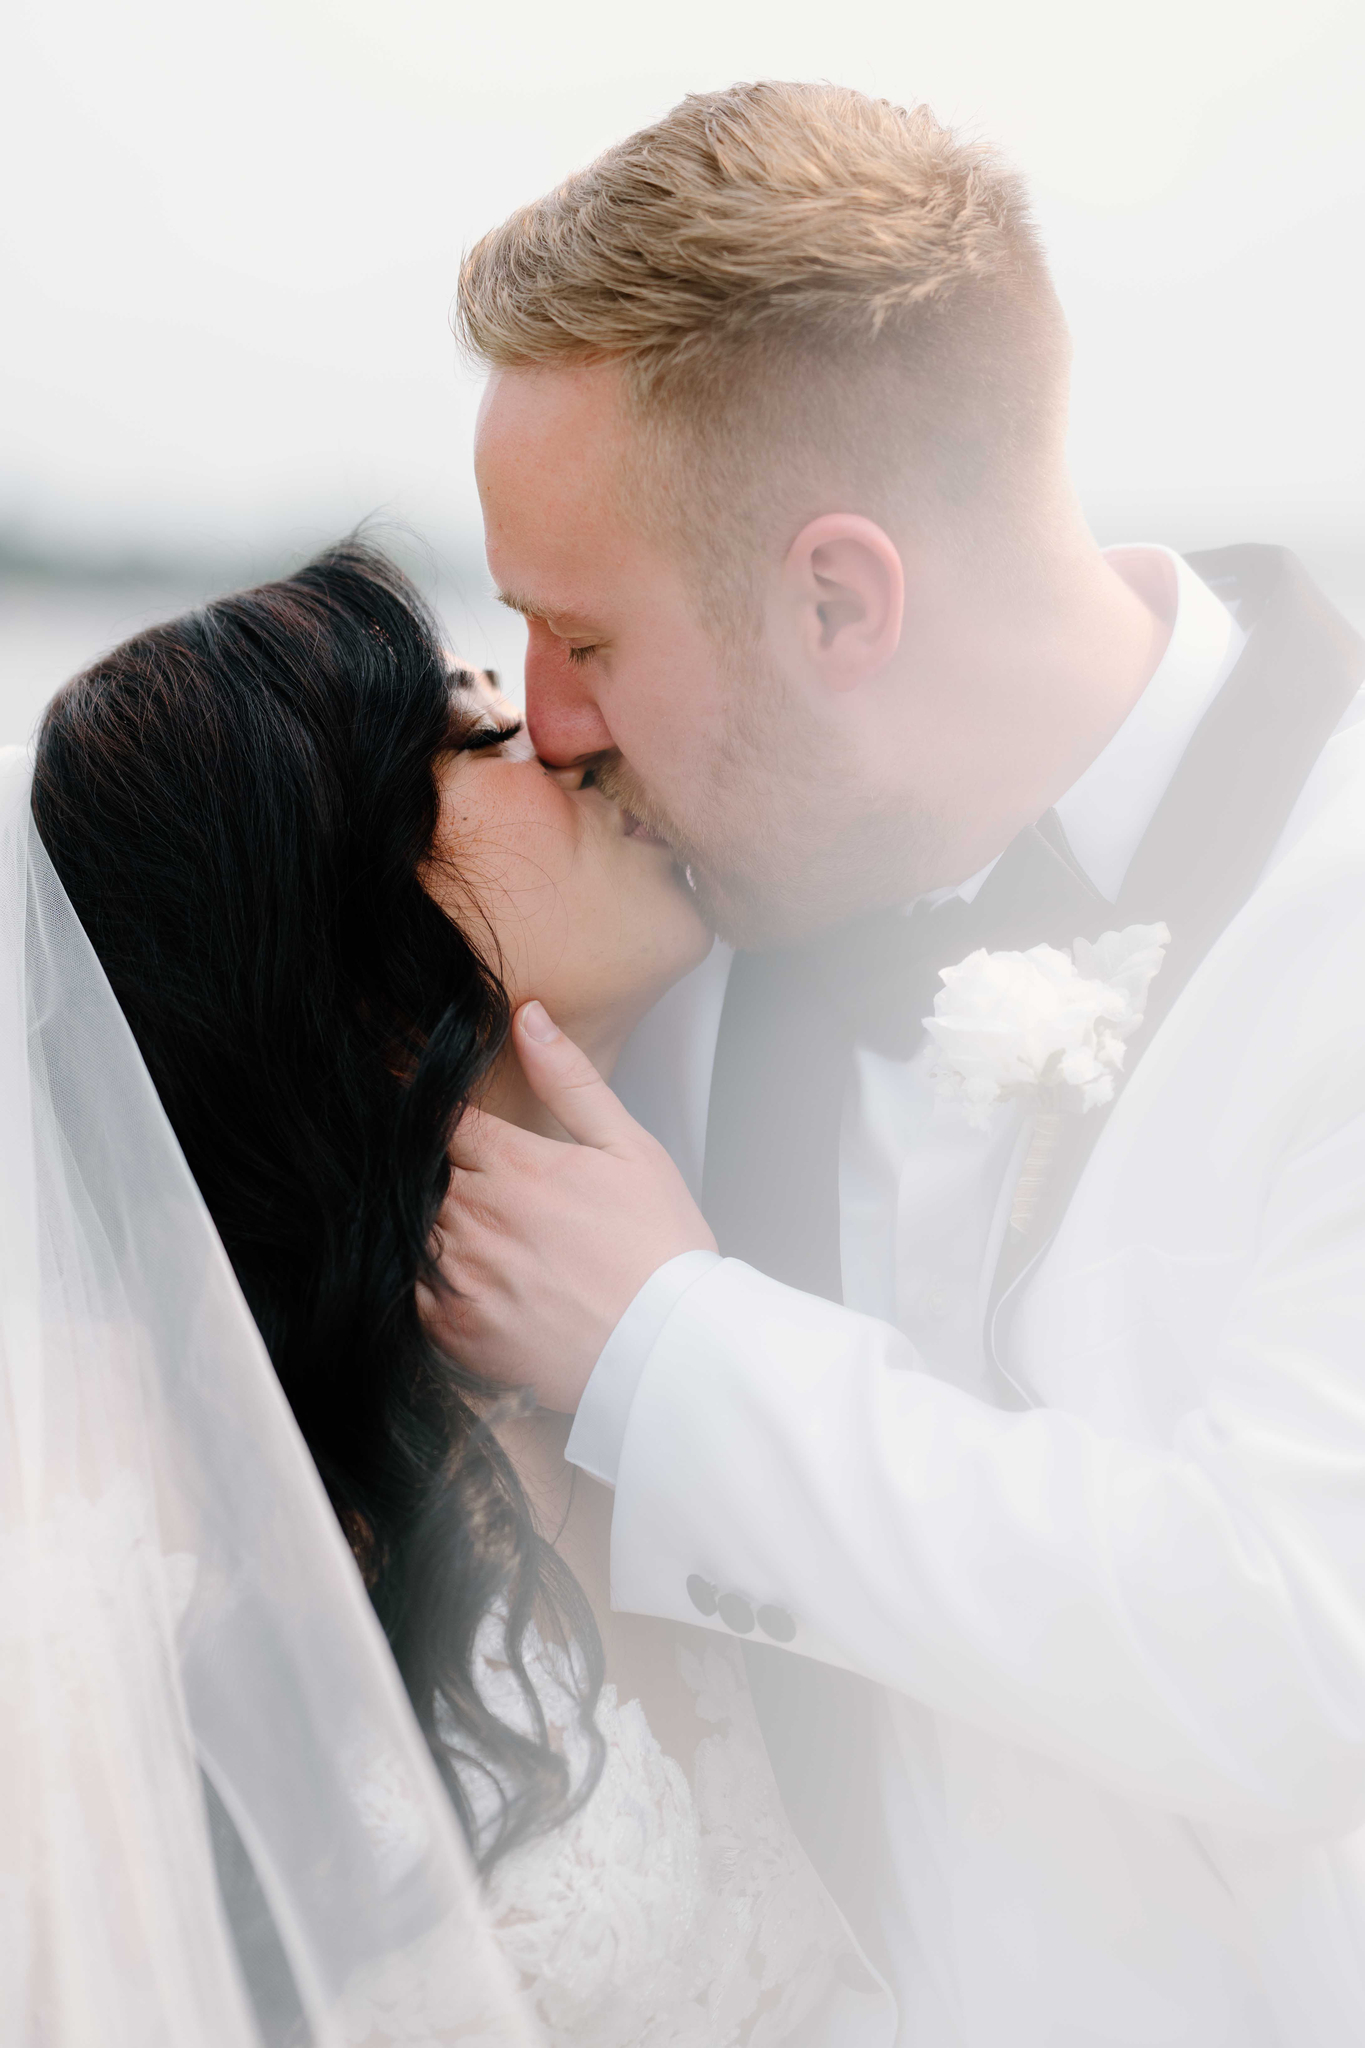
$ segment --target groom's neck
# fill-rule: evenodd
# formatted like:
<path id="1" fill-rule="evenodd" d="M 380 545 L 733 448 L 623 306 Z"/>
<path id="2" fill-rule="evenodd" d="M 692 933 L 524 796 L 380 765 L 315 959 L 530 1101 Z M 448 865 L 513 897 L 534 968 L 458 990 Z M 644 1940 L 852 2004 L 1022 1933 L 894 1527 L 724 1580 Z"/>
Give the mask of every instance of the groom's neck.
<path id="1" fill-rule="evenodd" d="M 1139 550 L 1107 558 L 1086 538 L 1087 544 L 1061 560 L 1026 594 L 989 612 L 979 607 L 971 634 L 958 636 L 969 607 L 944 612 L 942 634 L 921 647 L 922 670 L 944 709 L 936 729 L 906 745 L 902 758 L 934 759 L 943 789 L 962 792 L 962 802 L 949 806 L 939 856 L 943 871 L 922 886 L 953 886 L 977 872 L 1072 787 L 1124 723 L 1163 658 L 1175 618 L 1175 578 L 1165 557 Z"/>

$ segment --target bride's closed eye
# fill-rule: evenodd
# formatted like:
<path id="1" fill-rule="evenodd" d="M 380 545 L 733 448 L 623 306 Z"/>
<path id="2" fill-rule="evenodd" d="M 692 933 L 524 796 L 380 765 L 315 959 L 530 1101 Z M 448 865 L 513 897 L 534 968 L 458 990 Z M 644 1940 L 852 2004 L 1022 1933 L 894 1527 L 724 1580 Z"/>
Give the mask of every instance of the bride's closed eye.
<path id="1" fill-rule="evenodd" d="M 595 644 L 580 647 L 568 646 L 565 651 L 569 662 L 574 665 L 584 665 L 598 652 L 598 648 Z"/>
<path id="2" fill-rule="evenodd" d="M 460 750 L 465 753 L 481 753 L 502 748 L 522 735 L 525 729 L 524 720 L 518 719 L 506 724 L 482 724 L 477 726 L 463 738 Z"/>

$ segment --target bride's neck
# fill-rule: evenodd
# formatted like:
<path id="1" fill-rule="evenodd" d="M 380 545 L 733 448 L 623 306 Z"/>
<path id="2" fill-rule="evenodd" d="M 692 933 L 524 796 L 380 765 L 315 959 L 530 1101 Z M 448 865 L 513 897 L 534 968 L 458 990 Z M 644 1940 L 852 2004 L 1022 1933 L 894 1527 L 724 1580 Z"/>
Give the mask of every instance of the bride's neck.
<path id="1" fill-rule="evenodd" d="M 480 1108 L 523 1129 L 557 1139 L 565 1139 L 567 1134 L 530 1088 L 510 1040 L 493 1064 L 478 1100 Z M 626 1025 L 614 1029 L 609 1025 L 590 1030 L 574 1023 L 563 1027 L 586 1054 L 604 1080 L 610 1080 L 630 1026 Z"/>
<path id="2" fill-rule="evenodd" d="M 494 1424 L 494 1433 L 522 1483 L 542 1534 L 551 1542 L 562 1529 L 574 1499 L 574 1469 L 565 1462 L 564 1447 L 573 1418 L 537 1408 L 528 1414 L 508 1418 Z M 482 1109 L 526 1130 L 563 1140 L 568 1134 L 531 1091 L 510 1040 L 492 1067 L 479 1100 Z M 610 1079 L 629 1028 L 591 1031 L 576 1022 L 565 1027 L 605 1079 Z M 475 1409 L 486 1409 L 491 1404 L 475 1399 Z"/>

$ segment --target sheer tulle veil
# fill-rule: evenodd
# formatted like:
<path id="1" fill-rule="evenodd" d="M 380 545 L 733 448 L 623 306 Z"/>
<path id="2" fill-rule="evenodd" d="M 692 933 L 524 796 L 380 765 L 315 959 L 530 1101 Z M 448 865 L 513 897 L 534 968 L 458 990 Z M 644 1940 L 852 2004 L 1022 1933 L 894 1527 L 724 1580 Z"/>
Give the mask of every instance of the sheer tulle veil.
<path id="1" fill-rule="evenodd" d="M 225 1257 L 121 1013 L 31 824 L 27 757 L 0 750 L 0 1995 L 6 2042 L 32 2048 L 260 2048 L 269 2042 L 459 2044 L 532 2041 L 483 1918 L 471 1866 L 374 1616 Z"/>

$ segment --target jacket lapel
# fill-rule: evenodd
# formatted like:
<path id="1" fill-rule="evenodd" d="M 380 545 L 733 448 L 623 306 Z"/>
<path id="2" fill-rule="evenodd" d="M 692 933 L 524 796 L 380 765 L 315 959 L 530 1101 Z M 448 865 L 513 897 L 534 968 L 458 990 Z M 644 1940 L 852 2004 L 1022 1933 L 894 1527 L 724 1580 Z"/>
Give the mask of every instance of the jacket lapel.
<path id="1" fill-rule="evenodd" d="M 1278 547 L 1246 546 L 1192 555 L 1189 564 L 1235 613 L 1249 636 L 1228 680 L 1197 729 L 1136 854 L 1106 928 L 1165 921 L 1172 937 L 1161 971 L 1152 985 L 1142 1027 L 1128 1046 L 1127 1079 L 1188 981 L 1257 884 L 1319 755 L 1365 678 L 1365 643 L 1316 589 L 1295 557 Z M 988 1348 L 995 1357 L 998 1316 L 1004 1300 L 1051 1244 L 1107 1119 L 1108 1109 L 1066 1118 L 1038 1199 L 1022 1228 L 1007 1227 L 990 1289 L 986 1321 Z"/>

